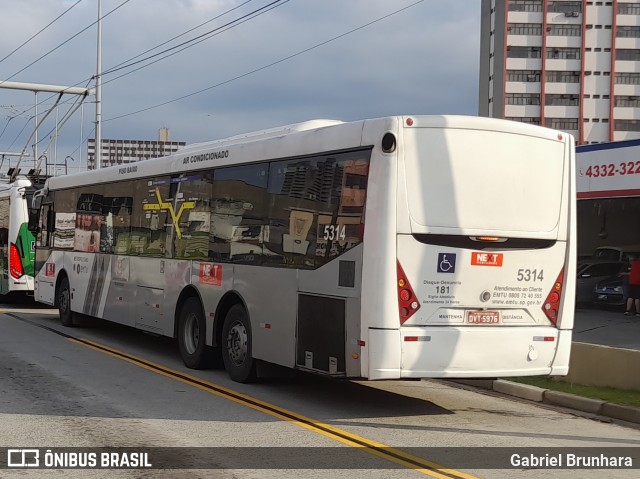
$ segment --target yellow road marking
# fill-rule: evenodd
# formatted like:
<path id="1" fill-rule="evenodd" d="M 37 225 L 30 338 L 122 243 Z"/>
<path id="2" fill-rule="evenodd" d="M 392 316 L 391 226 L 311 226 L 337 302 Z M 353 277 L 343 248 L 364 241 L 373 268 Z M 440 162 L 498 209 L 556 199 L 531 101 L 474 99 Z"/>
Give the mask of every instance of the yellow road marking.
<path id="1" fill-rule="evenodd" d="M 347 445 L 359 448 L 365 452 L 438 479 L 477 479 L 476 477 L 438 464 L 387 446 L 382 443 L 353 434 L 347 431 L 321 422 L 286 409 L 260 400 L 225 387 L 185 373 L 183 373 L 87 339 L 68 338 L 69 340 L 126 361 L 151 371 L 182 382 L 223 398 L 228 399 L 242 405 L 291 423 Z"/>

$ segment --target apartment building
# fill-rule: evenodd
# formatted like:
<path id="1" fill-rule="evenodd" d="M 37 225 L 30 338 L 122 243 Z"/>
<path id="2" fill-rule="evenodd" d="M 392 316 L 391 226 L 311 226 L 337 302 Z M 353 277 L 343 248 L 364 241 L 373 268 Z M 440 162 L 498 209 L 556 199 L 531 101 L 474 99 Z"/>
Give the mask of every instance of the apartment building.
<path id="1" fill-rule="evenodd" d="M 100 167 L 106 167 L 170 155 L 186 145 L 186 142 L 182 142 L 170 141 L 170 132 L 166 127 L 159 130 L 158 140 L 105 139 L 101 139 L 101 160 Z M 96 145 L 94 138 L 89 138 L 87 146 L 87 157 L 88 169 L 95 169 L 95 164 Z"/>
<path id="2" fill-rule="evenodd" d="M 566 131 L 574 135 L 579 145 L 625 140 L 640 139 L 640 0 L 610 1 L 563 0 L 482 0 L 481 45 L 479 108 L 479 115 L 537 124 Z"/>

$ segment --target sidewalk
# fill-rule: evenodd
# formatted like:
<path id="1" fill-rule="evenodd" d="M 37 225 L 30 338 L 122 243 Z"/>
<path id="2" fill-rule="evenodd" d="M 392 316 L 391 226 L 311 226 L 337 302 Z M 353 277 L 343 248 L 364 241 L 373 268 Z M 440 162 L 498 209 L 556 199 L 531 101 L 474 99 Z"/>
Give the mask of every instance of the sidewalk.
<path id="1" fill-rule="evenodd" d="M 460 385 L 489 390 L 526 400 L 562 407 L 591 414 L 620 420 L 640 425 L 640 408 L 616 404 L 609 402 L 566 393 L 501 379 L 491 380 L 458 379 L 449 381 Z"/>
<path id="2" fill-rule="evenodd" d="M 528 400 L 567 408 L 595 415 L 617 419 L 633 423 L 640 424 L 640 408 L 625 406 L 604 401 L 561 392 L 506 380 L 453 380 L 454 383 L 475 387 Z M 616 310 L 577 308 L 575 312 L 575 319 L 573 333 L 574 351 L 575 353 L 575 343 L 579 343 L 640 351 L 640 317 L 623 315 L 623 310 Z M 630 374 L 637 374 L 640 369 L 640 364 L 631 366 Z"/>
<path id="3" fill-rule="evenodd" d="M 573 336 L 573 342 L 577 342 L 600 345 L 618 348 L 640 350 L 640 317 L 634 316 L 625 316 L 622 310 L 588 309 L 576 309 Z"/>

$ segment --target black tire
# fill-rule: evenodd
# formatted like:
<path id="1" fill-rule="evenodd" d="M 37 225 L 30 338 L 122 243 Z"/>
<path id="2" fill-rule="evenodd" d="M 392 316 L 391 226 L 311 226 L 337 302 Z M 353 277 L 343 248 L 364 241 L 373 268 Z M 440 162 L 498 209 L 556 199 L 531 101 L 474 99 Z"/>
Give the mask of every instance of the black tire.
<path id="1" fill-rule="evenodd" d="M 206 346 L 206 323 L 200 302 L 196 297 L 190 297 L 185 301 L 180 313 L 178 331 L 178 341 L 180 353 L 184 363 L 188 367 L 192 369 L 203 369 L 211 366 L 214 361 L 214 352 L 211 348 Z"/>
<path id="2" fill-rule="evenodd" d="M 68 327 L 76 326 L 75 316 L 71 309 L 71 297 L 69 281 L 67 277 L 64 277 L 61 281 L 56 293 L 56 299 L 59 311 L 59 315 L 62 325 Z"/>
<path id="3" fill-rule="evenodd" d="M 256 377 L 256 372 L 255 361 L 252 356 L 252 342 L 250 322 L 245 308 L 241 304 L 236 304 L 230 308 L 226 315 L 222 333 L 222 354 L 225 367 L 230 378 L 234 381 L 242 383 L 248 383 L 253 381 Z"/>

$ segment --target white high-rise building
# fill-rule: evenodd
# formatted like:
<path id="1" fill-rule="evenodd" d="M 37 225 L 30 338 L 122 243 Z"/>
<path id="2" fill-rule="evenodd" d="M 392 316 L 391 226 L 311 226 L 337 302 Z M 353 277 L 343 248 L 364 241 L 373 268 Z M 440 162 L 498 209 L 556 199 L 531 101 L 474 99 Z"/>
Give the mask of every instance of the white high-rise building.
<path id="1" fill-rule="evenodd" d="M 479 107 L 479 115 L 532 123 L 566 131 L 574 135 L 579 145 L 640 138 L 640 0 L 610 1 L 558 0 L 482 0 L 481 49 Z"/>
<path id="2" fill-rule="evenodd" d="M 101 150 L 102 160 L 100 166 L 105 167 L 165 156 L 174 153 L 186 145 L 186 142 L 180 142 L 170 141 L 170 130 L 164 126 L 158 132 L 159 137 L 158 141 L 152 140 L 108 139 L 102 138 L 101 145 Z M 87 145 L 87 157 L 88 169 L 94 169 L 96 161 L 95 158 L 96 151 L 95 138 L 89 138 Z"/>

